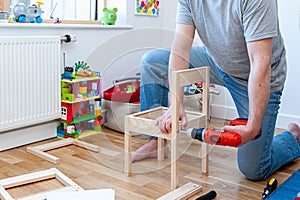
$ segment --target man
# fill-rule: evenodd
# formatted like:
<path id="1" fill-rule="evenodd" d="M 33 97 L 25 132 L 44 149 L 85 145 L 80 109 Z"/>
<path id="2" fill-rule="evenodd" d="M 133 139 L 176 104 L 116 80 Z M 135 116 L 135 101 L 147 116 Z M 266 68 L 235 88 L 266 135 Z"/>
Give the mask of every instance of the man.
<path id="1" fill-rule="evenodd" d="M 142 58 L 141 79 L 141 110 L 146 110 L 160 105 L 168 107 L 168 75 L 170 71 L 205 66 L 211 66 L 211 83 L 222 85 L 228 89 L 235 103 L 240 118 L 248 118 L 247 126 L 223 126 L 225 130 L 237 132 L 242 135 L 242 143 L 238 149 L 238 160 L 239 168 L 246 177 L 252 180 L 263 180 L 283 165 L 300 156 L 300 127 L 296 124 L 290 124 L 287 131 L 273 137 L 280 100 L 286 76 L 286 64 L 285 49 L 279 28 L 276 0 L 178 0 L 176 33 L 171 50 L 160 49 L 149 52 Z M 151 137 L 149 142 L 132 154 L 133 161 L 155 156 L 157 141 Z M 169 133 L 171 129 L 171 116 L 172 112 L 169 108 L 165 115 L 157 119 L 157 124 L 163 133 Z M 191 47 L 196 30 L 204 46 L 198 47 Z M 184 107 L 180 104 L 180 117 L 185 128 L 187 122 Z M 261 135 L 257 140 L 251 140 L 261 130 Z"/>

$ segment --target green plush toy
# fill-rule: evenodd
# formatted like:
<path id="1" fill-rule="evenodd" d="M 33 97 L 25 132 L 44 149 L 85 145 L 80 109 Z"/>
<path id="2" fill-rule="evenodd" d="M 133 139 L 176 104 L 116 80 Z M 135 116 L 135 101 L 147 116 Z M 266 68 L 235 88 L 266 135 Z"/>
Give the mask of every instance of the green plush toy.
<path id="1" fill-rule="evenodd" d="M 117 18 L 117 14 L 115 13 L 119 10 L 117 8 L 109 9 L 105 7 L 103 10 L 103 14 L 100 20 L 101 24 L 104 25 L 115 25 L 116 20 Z"/>

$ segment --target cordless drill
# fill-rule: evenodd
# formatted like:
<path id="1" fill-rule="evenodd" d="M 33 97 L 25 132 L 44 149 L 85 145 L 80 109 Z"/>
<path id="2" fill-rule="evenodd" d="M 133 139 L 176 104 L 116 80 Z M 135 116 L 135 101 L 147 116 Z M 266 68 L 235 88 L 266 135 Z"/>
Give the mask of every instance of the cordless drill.
<path id="1" fill-rule="evenodd" d="M 242 137 L 239 133 L 235 132 L 233 132 L 211 128 L 198 128 L 200 129 L 195 128 L 191 128 L 184 132 L 184 133 L 192 138 L 206 143 L 211 144 L 226 146 L 238 147 L 241 143 L 242 139 Z M 247 123 L 247 119 L 238 118 L 233 120 L 230 123 L 231 126 L 242 125 L 246 125 Z M 256 139 L 260 136 L 260 131 L 257 136 L 252 139 Z"/>

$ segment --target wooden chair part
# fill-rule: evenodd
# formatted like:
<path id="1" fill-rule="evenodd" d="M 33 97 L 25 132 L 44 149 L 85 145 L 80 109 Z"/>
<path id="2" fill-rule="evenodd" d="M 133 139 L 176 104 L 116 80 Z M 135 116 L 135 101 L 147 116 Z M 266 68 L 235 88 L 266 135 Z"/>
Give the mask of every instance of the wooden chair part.
<path id="1" fill-rule="evenodd" d="M 48 153 L 46 153 L 46 151 L 62 147 L 70 145 L 74 145 L 82 147 L 95 152 L 99 152 L 100 148 L 101 147 L 76 139 L 69 138 L 49 143 L 37 146 L 31 147 L 27 147 L 27 151 L 30 153 L 35 155 L 46 160 L 55 164 L 59 164 L 60 162 L 60 158 L 54 156 Z"/>
<path id="2" fill-rule="evenodd" d="M 47 192 L 40 193 L 33 195 L 21 198 L 20 199 L 24 200 L 45 199 L 46 199 L 47 195 L 49 195 L 52 193 L 71 191 L 74 192 L 79 191 L 83 191 L 83 189 L 69 178 L 57 169 L 55 168 L 49 168 L 51 169 L 31 173 L 18 176 L 4 179 L 0 180 L 0 199 L 7 200 L 14 200 L 14 198 L 5 190 L 7 189 L 20 186 L 27 184 L 31 184 L 36 182 L 48 180 L 54 178 L 55 178 L 62 183 L 65 187 L 56 190 L 52 190 Z"/>
<path id="3" fill-rule="evenodd" d="M 177 188 L 179 184 L 178 167 L 178 160 L 179 156 L 178 151 L 178 131 L 180 130 L 178 97 L 184 86 L 200 82 L 203 82 L 203 90 L 202 113 L 189 111 L 186 111 L 188 122 L 188 128 L 194 128 L 207 127 L 208 123 L 209 109 L 209 103 L 208 99 L 209 93 L 208 86 L 209 88 L 209 67 L 203 67 L 177 71 L 173 71 L 171 77 L 171 82 L 170 87 L 172 107 L 172 130 L 171 134 L 165 134 L 161 133 L 158 127 L 154 123 L 155 119 L 163 114 L 168 108 L 160 107 L 144 111 L 125 116 L 125 133 L 124 137 L 125 159 L 125 172 L 128 176 L 132 176 L 132 167 L 131 154 L 132 150 L 131 143 L 133 133 L 142 133 L 151 136 L 156 136 L 158 139 L 158 160 L 162 160 L 164 156 L 163 153 L 163 140 L 165 139 L 170 140 L 171 144 L 171 188 L 172 190 Z M 208 145 L 202 142 L 202 173 L 208 173 Z"/>

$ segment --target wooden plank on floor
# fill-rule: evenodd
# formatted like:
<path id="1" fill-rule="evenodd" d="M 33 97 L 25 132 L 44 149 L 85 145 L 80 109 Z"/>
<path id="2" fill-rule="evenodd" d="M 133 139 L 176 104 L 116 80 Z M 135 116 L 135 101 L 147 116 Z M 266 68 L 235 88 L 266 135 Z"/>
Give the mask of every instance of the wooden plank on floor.
<path id="1" fill-rule="evenodd" d="M 180 187 L 165 195 L 157 199 L 158 200 L 171 200 L 169 199 L 176 200 L 183 200 L 188 198 L 201 191 L 202 190 L 202 186 L 190 182 Z"/>

